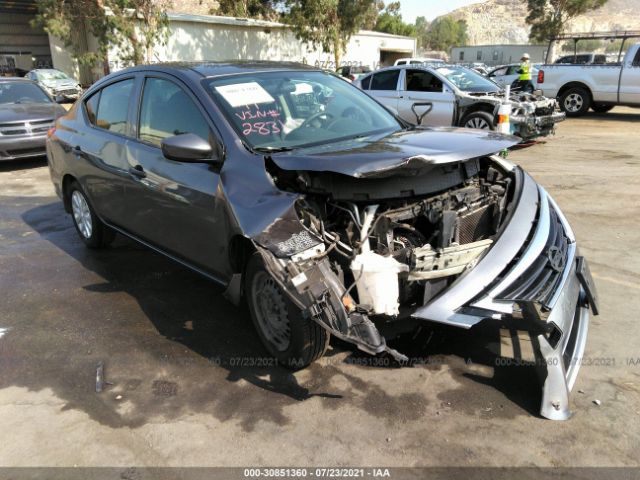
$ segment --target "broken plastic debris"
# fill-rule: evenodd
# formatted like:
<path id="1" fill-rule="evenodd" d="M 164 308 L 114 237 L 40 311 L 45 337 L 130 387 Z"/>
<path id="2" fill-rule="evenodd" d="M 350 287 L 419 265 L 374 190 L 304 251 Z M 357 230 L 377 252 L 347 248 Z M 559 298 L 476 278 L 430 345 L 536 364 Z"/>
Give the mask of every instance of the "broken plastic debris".
<path id="1" fill-rule="evenodd" d="M 116 398 L 116 400 L 120 400 L 122 399 L 122 395 L 118 395 L 114 398 Z"/>
<path id="2" fill-rule="evenodd" d="M 104 366 L 103 362 L 99 362 L 96 368 L 96 393 L 99 393 L 103 391 L 104 383 Z"/>
<path id="3" fill-rule="evenodd" d="M 599 406 L 601 405 L 601 401 L 597 399 L 594 399 L 593 402 L 595 405 Z"/>

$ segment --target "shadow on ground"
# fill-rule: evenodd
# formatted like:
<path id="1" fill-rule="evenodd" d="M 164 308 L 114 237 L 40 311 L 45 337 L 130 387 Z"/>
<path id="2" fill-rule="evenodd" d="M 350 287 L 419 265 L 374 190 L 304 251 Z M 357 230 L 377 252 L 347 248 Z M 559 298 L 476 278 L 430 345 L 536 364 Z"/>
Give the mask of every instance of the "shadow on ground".
<path id="1" fill-rule="evenodd" d="M 533 368 L 498 366 L 498 325 L 486 325 L 468 332 L 444 327 L 425 327 L 419 332 L 399 336 L 391 345 L 409 355 L 419 366 L 401 369 L 390 361 L 377 364 L 345 343 L 333 341 L 326 358 L 297 374 L 273 364 L 260 343 L 245 309 L 233 306 L 222 298 L 222 290 L 210 281 L 121 236 L 109 250 L 87 250 L 77 237 L 69 216 L 64 213 L 60 202 L 49 198 L 16 198 L 7 203 L 1 235 L 10 239 L 20 236 L 16 220 L 20 219 L 40 235 L 24 242 L 7 242 L 0 268 L 16 274 L 1 281 L 8 300 L 3 322 L 11 329 L 0 345 L 0 357 L 5 367 L 0 372 L 0 388 L 17 385 L 34 390 L 50 388 L 66 402 L 64 409 L 81 409 L 98 422 L 114 427 L 137 427 L 155 418 L 169 419 L 192 413 L 212 414 L 221 421 L 237 420 L 245 430 L 253 430 L 259 420 L 284 425 L 290 422 L 289 408 L 318 396 L 323 408 L 357 407 L 388 422 L 421 420 L 426 414 L 429 398 L 418 392 L 401 392 L 376 380 L 380 368 L 396 368 L 397 374 L 418 376 L 419 368 L 433 369 L 450 368 L 455 376 L 436 397 L 444 404 L 456 406 L 471 415 L 483 415 L 487 404 L 497 405 L 492 415 L 514 416 L 538 413 L 540 384 Z M 95 393 L 95 375 L 97 362 L 104 362 L 107 384 L 103 393 Z M 472 364 L 488 366 L 494 373 L 479 376 Z M 337 375 L 341 382 L 331 382 Z"/>

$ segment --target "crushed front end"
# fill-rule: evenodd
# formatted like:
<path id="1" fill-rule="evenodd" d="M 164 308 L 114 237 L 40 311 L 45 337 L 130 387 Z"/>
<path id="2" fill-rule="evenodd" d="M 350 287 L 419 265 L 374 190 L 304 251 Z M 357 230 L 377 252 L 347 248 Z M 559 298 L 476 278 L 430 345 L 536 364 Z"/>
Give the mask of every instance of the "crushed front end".
<path id="1" fill-rule="evenodd" d="M 539 137 L 546 136 L 554 132 L 556 124 L 565 120 L 567 115 L 560 111 L 556 100 L 538 95 L 526 93 L 515 93 L 510 96 L 511 107 L 510 121 L 512 128 L 512 133 L 527 141 L 532 140 Z"/>
<path id="2" fill-rule="evenodd" d="M 402 363 L 407 357 L 389 347 L 376 325 L 407 320 L 438 322 L 468 329 L 486 319 L 519 319 L 523 329 L 535 333 L 537 351 L 547 369 L 541 415 L 557 420 L 569 417 L 568 395 L 574 383 L 585 346 L 590 306 L 597 312 L 596 293 L 585 260 L 579 256 L 572 231 L 552 199 L 524 171 L 497 157 L 481 157 L 459 162 L 427 165 L 426 170 L 402 168 L 378 171 L 361 178 L 336 173 L 283 170 L 269 159 L 267 168 L 279 189 L 301 194 L 293 207 L 253 240 L 271 274 L 295 304 L 306 314 L 332 334 L 371 354 L 386 352 Z"/>

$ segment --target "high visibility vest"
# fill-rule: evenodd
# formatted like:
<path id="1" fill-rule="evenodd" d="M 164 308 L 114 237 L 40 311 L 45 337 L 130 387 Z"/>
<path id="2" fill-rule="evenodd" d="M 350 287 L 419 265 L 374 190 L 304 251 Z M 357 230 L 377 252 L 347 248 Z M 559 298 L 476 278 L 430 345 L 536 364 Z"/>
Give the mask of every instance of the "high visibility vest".
<path id="1" fill-rule="evenodd" d="M 524 81 L 531 81 L 532 78 L 531 73 L 531 69 L 530 62 L 527 61 L 520 64 L 520 72 L 519 80 Z"/>

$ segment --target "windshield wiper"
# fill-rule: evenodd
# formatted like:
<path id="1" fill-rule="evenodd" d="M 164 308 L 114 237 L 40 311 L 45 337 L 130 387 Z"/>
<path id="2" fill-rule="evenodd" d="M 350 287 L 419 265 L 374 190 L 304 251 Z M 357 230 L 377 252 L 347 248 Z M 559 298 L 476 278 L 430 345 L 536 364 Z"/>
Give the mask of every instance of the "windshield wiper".
<path id="1" fill-rule="evenodd" d="M 274 153 L 285 152 L 294 150 L 294 148 L 292 147 L 282 146 L 280 147 L 267 146 L 263 147 L 254 147 L 253 150 L 258 152 L 265 153 Z"/>

